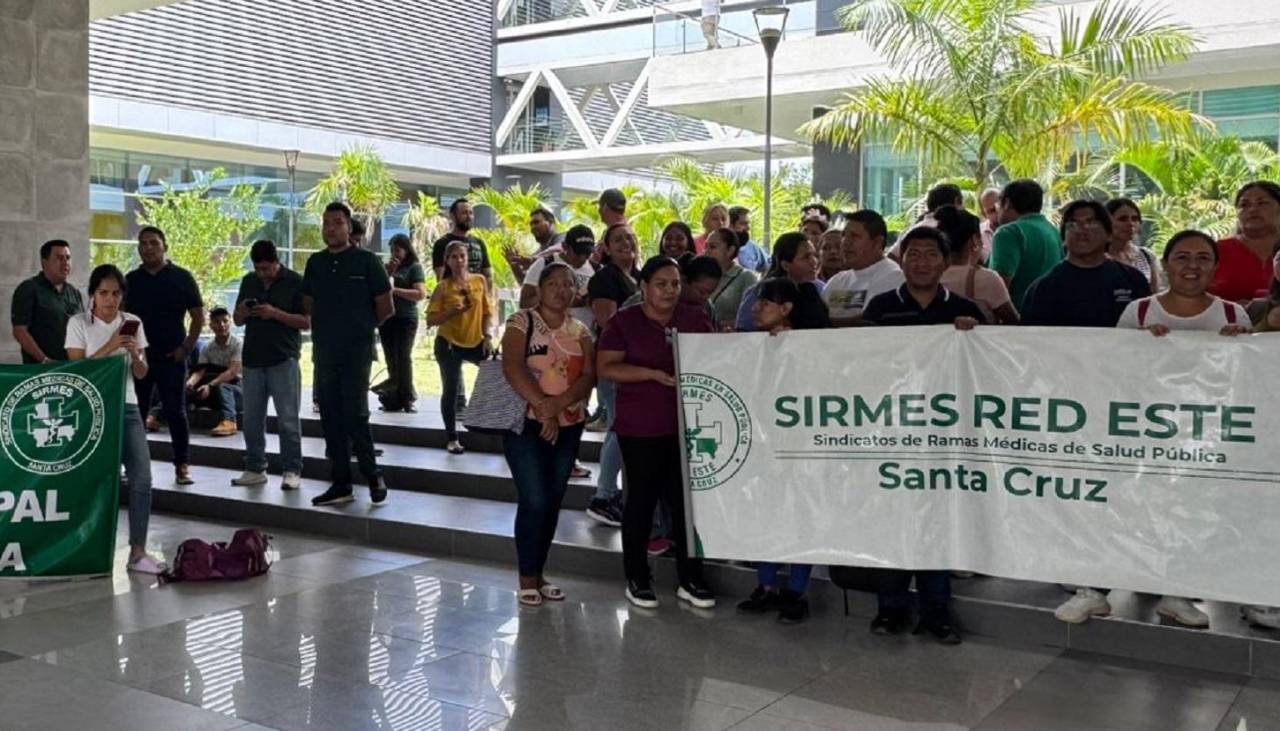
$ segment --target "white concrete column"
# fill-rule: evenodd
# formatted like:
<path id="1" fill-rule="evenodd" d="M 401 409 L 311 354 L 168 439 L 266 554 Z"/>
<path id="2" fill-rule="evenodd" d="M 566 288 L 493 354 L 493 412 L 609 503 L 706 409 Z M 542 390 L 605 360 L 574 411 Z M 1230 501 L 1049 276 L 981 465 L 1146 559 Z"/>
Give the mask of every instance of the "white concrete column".
<path id="1" fill-rule="evenodd" d="M 72 244 L 74 285 L 84 287 L 90 268 L 89 234 L 88 71 L 88 34 L 89 0 L 0 0 L 0 362 L 18 362 L 20 350 L 12 338 L 9 315 L 12 293 L 18 282 L 39 270 L 38 246 L 48 239 L 63 238 Z"/>

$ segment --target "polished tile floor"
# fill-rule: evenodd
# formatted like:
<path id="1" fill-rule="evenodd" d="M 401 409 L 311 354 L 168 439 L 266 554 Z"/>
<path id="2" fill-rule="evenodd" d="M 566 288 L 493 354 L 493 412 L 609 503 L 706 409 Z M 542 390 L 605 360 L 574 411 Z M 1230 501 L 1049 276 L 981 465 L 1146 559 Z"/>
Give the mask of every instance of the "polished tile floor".
<path id="1" fill-rule="evenodd" d="M 276 536 L 277 562 L 268 576 L 235 584 L 163 586 L 124 575 L 87 582 L 0 583 L 0 729 L 81 730 L 360 729 L 601 729 L 732 729 L 744 731 L 1031 729 L 1264 731 L 1280 728 L 1280 683 L 972 639 L 958 648 L 942 648 L 914 637 L 880 638 L 868 634 L 865 621 L 819 606 L 810 622 L 794 627 L 734 615 L 731 602 L 711 613 L 685 609 L 665 594 L 663 608 L 648 613 L 628 606 L 617 583 L 556 576 L 570 600 L 533 611 L 518 608 L 508 566 L 442 560 L 281 533 Z M 232 527 L 156 515 L 151 542 L 169 550 L 184 538 L 224 539 Z"/>

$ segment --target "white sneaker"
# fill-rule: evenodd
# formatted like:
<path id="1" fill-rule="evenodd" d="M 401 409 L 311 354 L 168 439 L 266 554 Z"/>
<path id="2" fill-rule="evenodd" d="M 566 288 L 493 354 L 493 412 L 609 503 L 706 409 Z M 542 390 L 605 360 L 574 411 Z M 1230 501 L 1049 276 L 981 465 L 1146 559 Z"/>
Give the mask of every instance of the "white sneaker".
<path id="1" fill-rule="evenodd" d="M 1163 596 L 1156 607 L 1156 613 L 1160 616 L 1170 619 L 1184 626 L 1194 628 L 1208 628 L 1210 624 L 1210 619 L 1208 615 L 1197 607 L 1188 599 L 1179 597 Z"/>
<path id="2" fill-rule="evenodd" d="M 1280 629 L 1280 608 L 1259 606 L 1241 606 L 1240 610 L 1243 619 L 1251 625 L 1269 629 Z"/>
<path id="3" fill-rule="evenodd" d="M 267 475 L 263 472 L 246 471 L 231 480 L 231 484 L 235 486 L 258 486 L 266 484 L 268 481 Z"/>
<path id="4" fill-rule="evenodd" d="M 1106 596 L 1093 588 L 1078 588 L 1075 596 L 1058 607 L 1054 613 L 1056 618 L 1067 623 L 1076 624 L 1085 623 L 1091 616 L 1105 616 L 1110 614 L 1111 608 Z"/>
<path id="5" fill-rule="evenodd" d="M 296 490 L 300 488 L 300 482 L 301 478 L 298 473 L 290 472 L 285 472 L 281 482 L 281 490 Z"/>

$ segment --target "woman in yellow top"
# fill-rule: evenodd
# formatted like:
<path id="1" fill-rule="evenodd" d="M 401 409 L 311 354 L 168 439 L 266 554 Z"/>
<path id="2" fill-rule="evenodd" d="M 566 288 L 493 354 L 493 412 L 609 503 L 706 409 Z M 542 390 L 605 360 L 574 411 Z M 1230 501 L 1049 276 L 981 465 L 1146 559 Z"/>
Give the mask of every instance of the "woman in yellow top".
<path id="1" fill-rule="evenodd" d="M 427 311 L 428 326 L 437 327 L 434 351 L 442 382 L 441 410 L 448 440 L 447 449 L 451 454 L 461 454 L 464 450 L 458 439 L 456 404 L 463 362 L 478 363 L 492 353 L 492 334 L 496 318 L 496 306 L 483 275 L 469 273 L 467 244 L 456 240 L 445 249 L 445 272 L 433 292 Z"/>

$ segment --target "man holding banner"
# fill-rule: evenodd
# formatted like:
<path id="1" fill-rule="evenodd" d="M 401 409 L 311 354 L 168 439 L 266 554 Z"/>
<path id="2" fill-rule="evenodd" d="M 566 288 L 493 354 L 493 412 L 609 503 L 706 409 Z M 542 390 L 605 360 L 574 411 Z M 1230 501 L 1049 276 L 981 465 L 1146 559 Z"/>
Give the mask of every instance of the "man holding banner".
<path id="1" fill-rule="evenodd" d="M 945 234 L 932 227 L 918 227 L 906 233 L 901 242 L 902 264 L 905 283 L 895 291 L 883 293 L 872 298 L 862 316 L 868 324 L 905 326 L 951 324 L 958 330 L 971 330 L 985 319 L 977 304 L 943 288 L 940 281 L 949 264 L 951 249 Z M 896 635 L 905 630 L 912 604 L 909 586 L 914 573 L 919 604 L 920 620 L 915 633 L 927 632 L 943 644 L 960 644 L 961 638 L 951 622 L 949 608 L 951 593 L 949 570 L 886 572 L 880 583 L 877 614 L 870 627 L 875 634 Z"/>
<path id="2" fill-rule="evenodd" d="M 14 291 L 11 306 L 11 320 L 14 338 L 21 347 L 23 364 L 33 364 L 67 360 L 64 345 L 67 322 L 73 316 L 83 311 L 84 307 L 81 293 L 67 281 L 72 271 L 70 244 L 63 239 L 46 241 L 40 248 L 41 272 L 20 284 Z"/>

